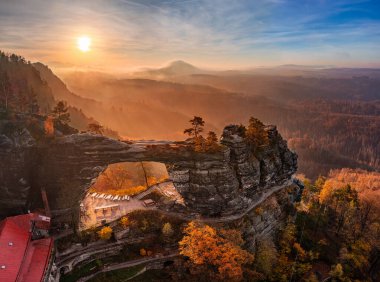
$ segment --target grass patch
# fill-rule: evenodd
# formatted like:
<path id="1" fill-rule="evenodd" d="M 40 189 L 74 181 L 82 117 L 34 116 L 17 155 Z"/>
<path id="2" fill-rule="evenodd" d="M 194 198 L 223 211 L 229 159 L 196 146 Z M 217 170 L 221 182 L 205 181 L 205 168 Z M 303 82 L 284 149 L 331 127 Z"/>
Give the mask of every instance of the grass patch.
<path id="1" fill-rule="evenodd" d="M 135 267 L 131 267 L 123 269 L 116 270 L 104 273 L 101 273 L 90 280 L 88 281 L 93 282 L 105 282 L 103 281 L 112 282 L 120 282 L 125 280 L 133 276 L 138 273 L 138 272 L 144 268 L 144 266 L 133 266 Z M 136 277 L 137 278 L 141 276 Z"/>
<path id="2" fill-rule="evenodd" d="M 98 270 L 101 263 L 100 261 L 96 260 L 95 260 L 77 269 L 75 269 L 71 272 L 65 275 L 61 276 L 60 281 L 63 282 L 75 282 L 79 280 L 79 278 L 90 275 Z"/>
<path id="3" fill-rule="evenodd" d="M 129 282 L 143 282 L 162 281 L 171 281 L 171 277 L 168 273 L 163 270 L 156 270 L 150 269 L 152 270 L 148 270 L 142 274 L 128 281 Z"/>

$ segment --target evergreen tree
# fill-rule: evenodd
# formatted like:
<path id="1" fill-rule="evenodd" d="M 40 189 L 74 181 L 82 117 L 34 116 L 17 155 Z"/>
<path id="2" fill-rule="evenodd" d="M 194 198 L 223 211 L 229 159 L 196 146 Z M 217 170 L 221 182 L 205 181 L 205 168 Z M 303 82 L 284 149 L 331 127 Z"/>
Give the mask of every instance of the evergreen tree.
<path id="1" fill-rule="evenodd" d="M 63 101 L 58 101 L 52 112 L 52 114 L 54 118 L 55 121 L 60 123 L 63 124 L 68 124 L 70 121 L 70 115 L 68 112 L 68 110 L 67 103 Z"/>
<path id="2" fill-rule="evenodd" d="M 218 139 L 216 133 L 212 131 L 209 131 L 207 136 L 206 139 L 206 150 L 211 152 L 216 151 L 219 149 Z"/>
<path id="3" fill-rule="evenodd" d="M 11 85 L 9 77 L 7 73 L 8 72 L 2 72 L 0 75 L 0 92 L 2 100 L 2 104 L 5 109 L 8 109 L 11 96 L 12 92 L 11 91 Z"/>
<path id="4" fill-rule="evenodd" d="M 195 115 L 193 119 L 189 121 L 191 123 L 192 127 L 184 130 L 184 133 L 190 135 L 188 136 L 193 137 L 196 139 L 199 137 L 201 132 L 203 132 L 203 128 L 205 123 L 201 117 L 196 116 Z"/>
<path id="5" fill-rule="evenodd" d="M 95 134 L 103 135 L 103 128 L 104 130 L 103 126 L 97 123 L 90 123 L 88 126 L 88 131 Z"/>
<path id="6" fill-rule="evenodd" d="M 268 138 L 267 132 L 265 130 L 265 126 L 259 119 L 252 117 L 251 117 L 249 121 L 249 124 L 246 131 L 245 132 L 246 139 L 250 145 L 251 145 L 253 150 L 255 151 L 260 148 L 259 147 L 264 145 L 268 143 L 269 139 Z"/>

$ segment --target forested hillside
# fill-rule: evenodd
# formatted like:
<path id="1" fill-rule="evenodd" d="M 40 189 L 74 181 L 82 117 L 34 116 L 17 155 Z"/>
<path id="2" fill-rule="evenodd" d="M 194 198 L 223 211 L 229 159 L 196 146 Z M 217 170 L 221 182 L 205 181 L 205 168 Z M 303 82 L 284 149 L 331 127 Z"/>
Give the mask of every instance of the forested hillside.
<path id="1" fill-rule="evenodd" d="M 48 81 L 44 75 L 40 72 L 41 68 L 36 67 L 36 64 L 33 64 L 22 57 L 14 54 L 7 54 L 0 51 L 0 106 L 3 117 L 10 114 L 27 115 L 37 115 L 46 116 L 52 114 L 57 102 L 62 101 L 71 101 L 67 106 L 67 111 L 70 117 L 68 121 L 69 125 L 81 131 L 88 130 L 89 124 L 95 124 L 98 122 L 84 113 L 81 108 L 84 104 L 77 101 L 87 100 L 72 94 L 72 99 L 64 93 L 65 86 L 53 73 L 49 74 L 57 79 Z M 104 133 L 117 138 L 117 133 L 107 128 L 104 128 Z"/>
<path id="2" fill-rule="evenodd" d="M 276 124 L 281 132 L 288 140 L 290 146 L 299 153 L 299 170 L 314 179 L 320 174 L 326 175 L 331 168 L 352 167 L 359 167 L 367 169 L 379 169 L 380 133 L 379 101 L 376 89 L 380 81 L 374 79 L 363 78 L 341 79 L 327 79 L 241 75 L 193 75 L 170 77 L 173 82 L 142 79 L 119 79 L 107 75 L 77 72 L 66 76 L 65 80 L 73 91 L 88 98 L 95 99 L 115 109 L 114 114 L 106 121 L 113 125 L 124 116 L 124 124 L 119 124 L 117 129 L 125 136 L 139 138 L 142 133 L 147 133 L 146 138 L 159 138 L 182 139 L 182 125 L 194 114 L 204 117 L 211 129 L 219 133 L 226 123 L 244 123 L 253 115 L 266 123 Z M 154 123 L 150 117 L 152 113 L 155 117 Z M 160 127 L 156 124 L 164 124 L 165 128 Z"/>

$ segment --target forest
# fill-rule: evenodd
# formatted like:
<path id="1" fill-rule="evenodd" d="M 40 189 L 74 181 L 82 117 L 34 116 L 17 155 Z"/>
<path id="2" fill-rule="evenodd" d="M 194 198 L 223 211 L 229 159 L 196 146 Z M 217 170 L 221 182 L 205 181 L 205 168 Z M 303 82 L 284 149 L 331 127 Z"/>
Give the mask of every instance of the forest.
<path id="1" fill-rule="evenodd" d="M 378 280 L 380 232 L 379 212 L 380 206 L 379 153 L 380 147 L 379 105 L 371 93 L 365 100 L 348 99 L 344 100 L 321 97 L 317 99 L 306 99 L 291 103 L 282 103 L 278 100 L 229 92 L 208 86 L 182 85 L 172 82 L 136 80 L 107 80 L 99 82 L 108 90 L 115 89 L 113 99 L 123 106 L 116 108 L 116 103 L 112 104 L 105 93 L 99 93 L 98 101 L 93 97 L 84 98 L 71 93 L 62 82 L 59 98 L 55 96 L 56 84 L 43 79 L 42 70 L 18 55 L 0 53 L 0 84 L 1 104 L 0 129 L 2 134 L 14 134 L 26 126 L 37 139 L 49 133 L 51 125 L 63 135 L 81 131 L 121 138 L 128 133 L 130 137 L 142 133 L 122 131 L 121 136 L 113 130 L 114 118 L 126 118 L 125 128 L 135 121 L 130 118 L 140 116 L 151 107 L 162 120 L 156 121 L 164 123 L 173 118 L 165 109 L 177 109 L 173 114 L 186 121 L 178 129 L 176 124 L 165 124 L 166 130 L 176 132 L 175 136 L 192 140 L 195 152 L 211 152 L 220 150 L 217 136 L 222 123 L 235 121 L 242 124 L 253 111 L 256 117 L 276 124 L 291 148 L 295 149 L 299 156 L 299 177 L 305 185 L 300 202 L 288 210 L 289 216 L 285 224 L 273 238 L 257 239 L 256 252 L 252 253 L 247 250 L 243 236 L 236 226 L 208 225 L 193 221 L 186 223 L 169 223 L 165 226 L 157 225 L 152 214 L 150 221 L 138 213 L 121 220 L 119 228 L 130 227 L 143 234 L 150 228 L 155 232 L 161 232 L 163 242 L 178 243 L 182 259 L 176 262 L 175 268 L 166 273 L 174 280 L 191 281 L 195 278 L 200 281 L 319 281 L 327 278 L 331 281 L 372 281 Z M 261 136 L 259 146 L 265 143 L 264 124 L 255 118 L 251 118 L 245 132 L 246 138 Z M 118 190 L 116 178 L 109 169 L 100 180 L 98 189 Z M 83 234 L 81 241 L 93 237 L 111 241 L 112 228 L 106 227 L 91 234 Z M 112 111 L 114 115 L 109 117 L 110 124 L 102 120 L 98 122 L 99 115 L 89 118 L 96 108 Z M 130 181 L 129 185 L 138 192 L 129 191 L 130 195 L 145 190 L 146 186 Z M 85 103 L 87 98 L 93 109 L 76 108 L 74 99 Z M 188 117 L 195 107 L 208 122 L 207 127 L 201 116 Z M 134 116 L 129 113 L 130 106 L 141 106 L 141 112 Z M 142 248 L 137 251 L 141 256 L 152 255 L 150 248 Z M 147 128 L 152 125 L 145 119 L 138 121 L 134 131 L 142 124 Z M 113 188 L 106 181 L 107 175 L 116 183 Z M 152 88 L 157 88 L 155 100 L 151 93 Z M 190 120 L 191 126 L 183 131 L 184 125 Z M 159 181 L 166 179 L 166 175 L 158 175 Z M 259 208 L 255 212 L 260 215 L 264 211 Z M 223 111 L 228 104 L 230 112 Z M 203 138 L 203 128 L 208 132 Z M 89 84 L 88 89 L 96 86 Z M 186 101 L 181 105 L 178 100 Z"/>

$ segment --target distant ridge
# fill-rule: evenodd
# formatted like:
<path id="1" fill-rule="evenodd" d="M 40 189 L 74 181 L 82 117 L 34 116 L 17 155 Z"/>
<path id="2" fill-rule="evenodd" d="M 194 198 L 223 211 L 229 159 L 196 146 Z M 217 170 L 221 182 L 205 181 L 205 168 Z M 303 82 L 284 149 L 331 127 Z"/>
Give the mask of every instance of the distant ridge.
<path id="1" fill-rule="evenodd" d="M 180 76 L 187 75 L 204 73 L 208 73 L 208 72 L 199 68 L 198 68 L 191 64 L 182 60 L 178 60 L 172 62 L 168 65 L 164 67 L 155 69 L 148 69 L 144 71 L 134 73 L 133 76 L 139 77 L 143 77 L 155 79 L 162 79 L 174 76 Z"/>

